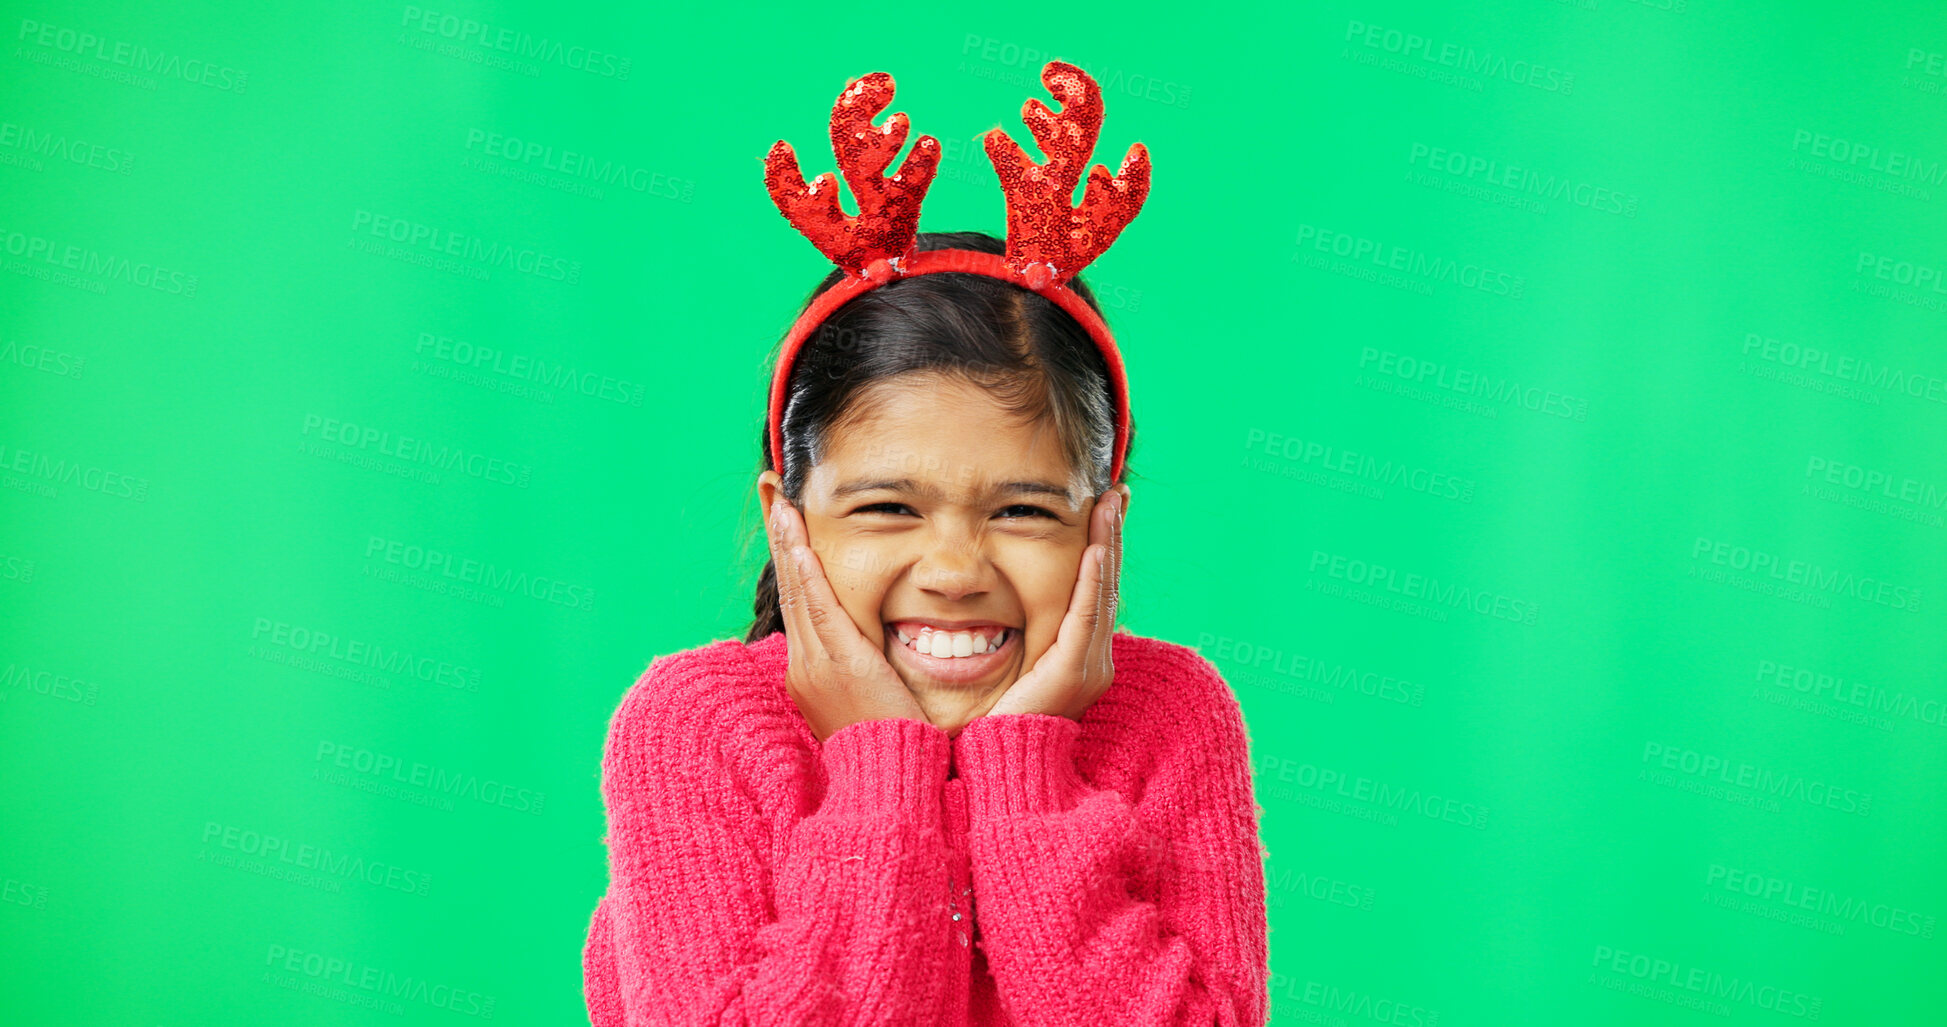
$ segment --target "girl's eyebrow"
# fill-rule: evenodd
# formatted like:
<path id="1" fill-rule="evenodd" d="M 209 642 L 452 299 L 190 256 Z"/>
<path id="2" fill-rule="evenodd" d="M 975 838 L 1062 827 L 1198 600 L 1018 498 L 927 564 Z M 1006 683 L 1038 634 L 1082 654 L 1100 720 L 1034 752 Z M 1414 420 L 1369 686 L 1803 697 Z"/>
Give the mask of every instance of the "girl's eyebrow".
<path id="1" fill-rule="evenodd" d="M 832 491 L 833 499 L 842 499 L 856 493 L 878 490 L 884 490 L 915 495 L 930 501 L 940 501 L 943 497 L 942 491 L 934 485 L 919 485 L 909 478 L 892 479 L 859 479 L 839 484 Z M 1012 481 L 998 484 L 991 491 L 996 494 L 1017 495 L 1043 495 L 1057 498 L 1070 507 L 1076 506 L 1069 489 L 1050 483 L 1039 481 Z"/>

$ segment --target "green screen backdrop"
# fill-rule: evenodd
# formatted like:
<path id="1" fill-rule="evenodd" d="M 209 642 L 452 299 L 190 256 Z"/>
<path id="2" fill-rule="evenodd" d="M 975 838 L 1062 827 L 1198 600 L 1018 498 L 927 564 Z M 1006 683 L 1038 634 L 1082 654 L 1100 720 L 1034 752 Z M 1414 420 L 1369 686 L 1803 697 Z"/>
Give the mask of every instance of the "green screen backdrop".
<path id="1" fill-rule="evenodd" d="M 922 227 L 1002 231 L 1003 203 L 978 135 L 1017 120 L 1049 57 L 1090 69 L 1107 96 L 1099 161 L 1147 143 L 1156 181 L 1143 215 L 1087 273 L 1125 347 L 1138 423 L 1123 611 L 1130 629 L 1197 647 L 1233 685 L 1248 719 L 1270 894 L 1273 1023 L 1337 1025 L 1941 1023 L 1947 1016 L 1947 799 L 1947 16 L 1937 4 L 1778 5 L 1724 0 L 1373 0 L 1264 5 L 628 6 L 522 3 L 147 4 L 7 1 L 0 70 L 0 1021 L 20 1025 L 584 1023 L 579 949 L 606 876 L 598 770 L 609 714 L 651 658 L 743 633 L 764 551 L 753 495 L 769 353 L 827 262 L 781 219 L 761 186 L 761 154 L 785 137 L 812 173 L 831 169 L 824 118 L 851 77 L 892 72 L 901 109 L 946 148 Z"/>

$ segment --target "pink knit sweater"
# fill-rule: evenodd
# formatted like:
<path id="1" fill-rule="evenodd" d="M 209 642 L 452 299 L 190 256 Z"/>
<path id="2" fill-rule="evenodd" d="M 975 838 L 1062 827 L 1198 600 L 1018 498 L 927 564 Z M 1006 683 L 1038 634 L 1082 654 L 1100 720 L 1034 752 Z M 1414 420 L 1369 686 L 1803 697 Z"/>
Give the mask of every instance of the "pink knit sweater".
<path id="1" fill-rule="evenodd" d="M 853 723 L 819 744 L 786 690 L 787 636 L 777 632 L 751 645 L 728 639 L 655 659 L 622 700 L 610 724 L 603 765 L 610 884 L 593 913 L 583 953 L 585 996 L 594 1027 L 665 1025 L 1017 1025 L 1023 1027 L 1265 1024 L 1268 1004 L 1266 891 L 1245 728 L 1236 699 L 1215 668 L 1191 648 L 1123 632 L 1112 636 L 1116 679 L 1080 721 L 1044 714 L 989 715 L 970 722 L 956 738 L 925 721 L 892 718 Z"/>

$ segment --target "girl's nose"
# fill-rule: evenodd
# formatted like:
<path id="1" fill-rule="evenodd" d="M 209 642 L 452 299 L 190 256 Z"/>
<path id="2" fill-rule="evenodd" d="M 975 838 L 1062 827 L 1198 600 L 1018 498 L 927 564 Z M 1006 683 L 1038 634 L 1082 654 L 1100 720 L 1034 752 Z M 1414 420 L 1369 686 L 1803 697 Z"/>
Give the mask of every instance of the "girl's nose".
<path id="1" fill-rule="evenodd" d="M 943 542 L 929 547 L 913 571 L 915 583 L 924 590 L 955 600 L 989 589 L 990 565 L 976 544 Z"/>

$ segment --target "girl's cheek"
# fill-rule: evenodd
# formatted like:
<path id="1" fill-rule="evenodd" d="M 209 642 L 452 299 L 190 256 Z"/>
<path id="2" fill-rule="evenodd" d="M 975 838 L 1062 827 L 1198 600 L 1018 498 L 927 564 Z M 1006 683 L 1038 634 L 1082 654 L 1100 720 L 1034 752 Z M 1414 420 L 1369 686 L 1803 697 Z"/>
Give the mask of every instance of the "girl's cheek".
<path id="1" fill-rule="evenodd" d="M 896 563 L 890 555 L 872 547 L 852 545 L 836 550 L 828 572 L 835 585 L 841 580 L 845 583 L 844 587 L 853 592 L 877 594 L 883 592 L 888 582 L 893 576 Z"/>

